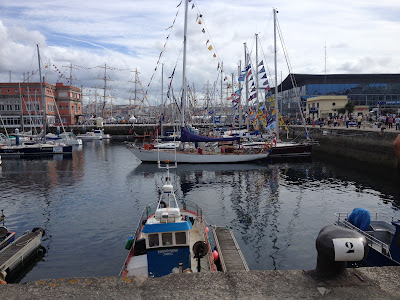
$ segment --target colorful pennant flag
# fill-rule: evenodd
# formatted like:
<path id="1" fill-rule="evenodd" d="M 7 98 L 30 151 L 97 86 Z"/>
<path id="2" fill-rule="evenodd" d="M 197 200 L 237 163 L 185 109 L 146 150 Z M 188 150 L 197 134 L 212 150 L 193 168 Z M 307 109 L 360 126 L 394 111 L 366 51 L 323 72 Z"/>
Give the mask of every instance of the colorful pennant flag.
<path id="1" fill-rule="evenodd" d="M 267 78 L 267 75 L 265 74 L 260 78 L 262 79 Z"/>
<path id="2" fill-rule="evenodd" d="M 212 46 L 211 44 L 208 48 L 210 51 L 214 48 Z"/>
<path id="3" fill-rule="evenodd" d="M 258 65 L 258 67 L 263 65 L 263 59 Z"/>
<path id="4" fill-rule="evenodd" d="M 263 65 L 262 69 L 258 72 L 258 74 L 263 73 L 265 73 L 265 69 Z"/>

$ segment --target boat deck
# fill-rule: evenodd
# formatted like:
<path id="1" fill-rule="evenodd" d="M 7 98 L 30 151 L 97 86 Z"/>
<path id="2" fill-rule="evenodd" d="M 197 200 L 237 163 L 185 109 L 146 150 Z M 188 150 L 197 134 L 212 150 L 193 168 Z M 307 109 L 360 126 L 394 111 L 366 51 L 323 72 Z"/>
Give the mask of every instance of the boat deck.
<path id="1" fill-rule="evenodd" d="M 222 268 L 222 272 L 241 271 L 250 271 L 243 255 L 231 230 L 227 228 L 223 227 L 216 227 L 213 232 L 214 239 L 218 250 Z"/>
<path id="2" fill-rule="evenodd" d="M 10 245 L 3 249 L 0 253 L 0 271 L 5 271 L 9 268 L 13 268 L 20 261 L 24 260 L 28 256 L 36 249 L 40 246 L 40 240 L 41 234 L 38 232 L 32 232 L 25 234 L 17 239 Z"/>
<path id="3" fill-rule="evenodd" d="M 197 228 L 193 227 L 190 231 L 190 237 L 189 241 L 190 245 L 190 249 L 193 249 L 193 245 L 198 241 L 204 241 L 204 236 Z M 204 272 L 210 271 L 210 266 L 207 257 L 207 255 L 200 260 L 201 271 Z M 193 258 L 195 257 L 191 251 L 191 268 L 193 272 L 198 272 L 197 269 L 197 258 Z"/>

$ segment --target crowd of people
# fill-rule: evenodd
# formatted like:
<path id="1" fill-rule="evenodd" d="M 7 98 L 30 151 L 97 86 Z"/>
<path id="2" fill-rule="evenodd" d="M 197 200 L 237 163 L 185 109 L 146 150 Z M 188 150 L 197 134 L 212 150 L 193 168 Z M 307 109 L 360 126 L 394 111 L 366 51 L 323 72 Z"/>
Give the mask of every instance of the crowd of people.
<path id="1" fill-rule="evenodd" d="M 400 130 L 400 114 L 390 114 L 377 116 L 375 115 L 359 114 L 356 116 L 349 116 L 345 115 L 341 116 L 334 116 L 327 118 L 314 118 L 308 117 L 306 120 L 307 125 L 320 126 L 336 127 L 338 126 L 342 127 L 373 128 L 379 128 Z M 301 125 L 303 121 L 299 118 L 286 118 L 284 122 L 288 125 Z"/>

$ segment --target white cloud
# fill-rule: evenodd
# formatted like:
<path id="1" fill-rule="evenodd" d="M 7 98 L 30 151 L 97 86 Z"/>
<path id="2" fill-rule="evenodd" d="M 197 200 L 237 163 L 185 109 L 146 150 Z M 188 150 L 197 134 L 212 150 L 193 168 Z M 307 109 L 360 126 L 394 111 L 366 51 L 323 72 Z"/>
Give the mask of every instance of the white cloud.
<path id="1" fill-rule="evenodd" d="M 69 64 L 81 67 L 73 70 L 73 76 L 80 80 L 75 83 L 90 88 L 101 86 L 104 82 L 95 78 L 104 76 L 104 68 L 97 67 L 106 64 L 115 70 L 108 70 L 109 78 L 115 80 L 108 83 L 114 88 L 108 92 L 123 99 L 129 97 L 133 88 L 133 73 L 125 70 L 138 68 L 144 89 L 146 89 L 166 40 L 169 30 L 164 30 L 171 25 L 179 8 L 179 13 L 160 62 L 164 63 L 164 83 L 170 82 L 168 78 L 177 63 L 174 84 L 175 92 L 179 91 L 181 84 L 182 55 L 178 56 L 182 47 L 184 4 L 177 8 L 179 1 L 146 0 L 124 1 L 53 1 L 3 0 L 0 6 L 0 81 L 8 81 L 8 71 L 12 71 L 14 81 L 22 80 L 22 74 L 37 70 L 36 44 L 39 44 L 43 62 L 54 64 L 69 77 Z M 400 20 L 396 17 L 400 11 L 400 2 L 383 0 L 378 4 L 370 0 L 355 0 L 350 3 L 343 0 L 331 2 L 307 0 L 301 2 L 279 1 L 278 19 L 294 73 L 324 74 L 326 44 L 327 73 L 396 73 L 400 68 Z M 260 33 L 259 60 L 263 59 L 273 73 L 273 30 L 272 13 L 273 1 L 253 0 L 248 1 L 224 0 L 197 0 L 189 3 L 187 73 L 189 82 L 194 83 L 197 91 L 201 91 L 208 80 L 212 85 L 217 78 L 217 63 L 223 60 L 225 73 L 231 79 L 231 73 L 236 73 L 239 60 L 244 64 L 243 43 L 246 42 L 254 62 L 255 58 L 255 32 Z M 161 69 L 160 64 L 149 89 L 149 98 L 159 101 Z M 288 72 L 284 56 L 280 47 L 278 53 L 278 72 L 286 76 Z M 59 73 L 53 67 L 44 70 L 49 82 L 64 81 L 58 77 Z M 203 14 L 203 24 L 196 23 L 196 14 Z M 214 49 L 210 52 L 206 47 L 208 38 Z M 197 7 L 190 9 L 193 2 Z M 218 54 L 217 58 L 212 57 L 213 53 Z M 206 29 L 207 33 L 202 33 L 202 28 Z"/>

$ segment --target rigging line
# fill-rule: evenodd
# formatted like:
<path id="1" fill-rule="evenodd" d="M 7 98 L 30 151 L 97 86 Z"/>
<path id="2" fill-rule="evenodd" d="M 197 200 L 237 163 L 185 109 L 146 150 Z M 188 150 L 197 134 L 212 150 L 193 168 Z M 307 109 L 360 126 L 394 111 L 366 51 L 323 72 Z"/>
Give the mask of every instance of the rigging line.
<path id="1" fill-rule="evenodd" d="M 281 41 L 284 54 L 287 64 L 291 81 L 295 91 L 296 101 L 297 102 L 301 118 L 304 126 L 306 125 L 305 117 L 304 116 L 300 101 L 300 96 L 297 89 L 297 83 L 295 78 L 292 72 L 292 70 L 290 62 L 287 51 L 286 45 L 285 45 L 281 29 L 279 23 L 278 19 L 277 18 L 278 29 L 278 33 Z"/>
<path id="2" fill-rule="evenodd" d="M 193 0 L 196 9 L 199 15 L 201 15 L 202 23 L 203 24 L 208 36 L 213 47 L 215 53 L 217 57 L 216 58 L 220 61 L 222 62 L 223 60 L 222 56 L 219 55 L 216 47 L 210 34 L 210 32 L 207 27 L 203 18 L 203 16 L 200 11 L 198 7 L 197 2 L 194 0 Z"/>
<path id="3" fill-rule="evenodd" d="M 180 5 L 177 6 L 179 7 L 178 9 L 173 22 L 171 26 L 168 28 L 166 29 L 170 29 L 170 30 L 167 37 L 162 50 L 160 54 L 154 71 L 147 86 L 148 88 L 146 91 L 146 95 L 148 91 L 151 84 L 153 80 L 154 75 L 155 75 L 159 64 L 162 58 L 164 51 L 169 40 L 169 38 L 171 34 L 174 27 L 174 25 L 180 10 Z"/>

